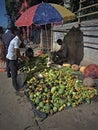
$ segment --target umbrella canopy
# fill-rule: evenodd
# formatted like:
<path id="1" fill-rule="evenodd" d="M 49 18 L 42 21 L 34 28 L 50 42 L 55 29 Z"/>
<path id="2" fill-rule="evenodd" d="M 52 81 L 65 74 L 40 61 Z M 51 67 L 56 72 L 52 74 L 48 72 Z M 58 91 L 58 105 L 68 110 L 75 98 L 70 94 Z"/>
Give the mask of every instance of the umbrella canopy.
<path id="1" fill-rule="evenodd" d="M 71 12 L 71 11 L 60 5 L 51 3 L 42 3 L 38 4 L 29 8 L 16 20 L 15 25 L 19 27 L 24 26 L 30 26 L 32 23 L 38 25 L 43 25 L 53 23 L 57 23 L 74 19 L 75 18 L 75 14 Z"/>

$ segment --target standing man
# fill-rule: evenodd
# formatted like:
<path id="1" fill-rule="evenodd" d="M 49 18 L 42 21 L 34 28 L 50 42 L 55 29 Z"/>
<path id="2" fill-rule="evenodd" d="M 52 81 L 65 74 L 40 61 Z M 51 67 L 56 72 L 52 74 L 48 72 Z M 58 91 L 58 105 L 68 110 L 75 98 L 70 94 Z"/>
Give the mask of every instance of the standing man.
<path id="1" fill-rule="evenodd" d="M 12 32 L 11 28 L 8 28 L 5 32 L 2 37 L 3 45 L 4 43 L 5 53 L 5 58 L 8 51 L 8 49 L 10 42 L 15 36 Z M 11 75 L 9 65 L 9 60 L 8 62 L 6 58 L 6 67 L 7 73 L 7 77 L 11 77 Z"/>
<path id="2" fill-rule="evenodd" d="M 5 61 L 4 54 L 4 47 L 2 39 L 3 31 L 3 29 L 4 28 L 0 27 L 0 63 Z"/>
<path id="3" fill-rule="evenodd" d="M 2 38 L 5 48 L 5 56 L 7 54 L 8 48 L 10 42 L 15 36 L 11 28 L 7 28 L 7 29 L 3 35 Z"/>
<path id="4" fill-rule="evenodd" d="M 21 31 L 17 29 L 13 32 L 15 32 L 15 37 L 11 40 L 9 45 L 8 50 L 6 57 L 8 62 L 9 62 L 9 65 L 11 73 L 13 87 L 14 87 L 16 91 L 21 91 L 21 88 L 20 90 L 19 86 L 17 82 L 17 78 L 18 64 L 18 58 L 22 58 L 20 59 L 24 60 L 24 56 L 21 56 L 19 47 L 21 43 L 22 36 L 22 32 L 19 32 Z"/>
<path id="5" fill-rule="evenodd" d="M 2 26 L 0 26 L 0 40 L 2 40 L 3 30 Z"/>

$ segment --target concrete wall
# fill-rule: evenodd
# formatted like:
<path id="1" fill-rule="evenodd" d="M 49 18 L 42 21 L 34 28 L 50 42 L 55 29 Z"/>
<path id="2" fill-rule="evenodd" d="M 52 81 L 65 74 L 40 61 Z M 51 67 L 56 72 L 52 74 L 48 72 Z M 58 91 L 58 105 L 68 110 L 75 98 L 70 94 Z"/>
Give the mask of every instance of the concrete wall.
<path id="1" fill-rule="evenodd" d="M 83 31 L 84 39 L 83 38 L 84 44 L 84 60 L 89 60 L 91 62 L 98 64 L 98 25 L 93 25 L 95 26 L 90 27 L 92 26 L 88 27 L 82 27 L 81 30 Z"/>

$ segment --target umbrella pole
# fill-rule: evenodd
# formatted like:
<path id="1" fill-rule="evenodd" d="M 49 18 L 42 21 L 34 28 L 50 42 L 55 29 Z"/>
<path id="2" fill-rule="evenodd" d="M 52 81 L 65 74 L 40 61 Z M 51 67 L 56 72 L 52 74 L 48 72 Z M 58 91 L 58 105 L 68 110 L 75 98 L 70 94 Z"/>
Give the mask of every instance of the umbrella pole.
<path id="1" fill-rule="evenodd" d="M 45 23 L 45 27 L 46 39 L 46 49 L 48 53 L 48 34 L 46 25 Z"/>
<path id="2" fill-rule="evenodd" d="M 51 24 L 51 52 L 53 49 L 53 33 L 52 28 L 53 30 L 53 24 Z"/>
<path id="3" fill-rule="evenodd" d="M 40 39 L 40 47 L 43 51 L 43 47 L 42 36 L 42 30 L 41 28 Z"/>

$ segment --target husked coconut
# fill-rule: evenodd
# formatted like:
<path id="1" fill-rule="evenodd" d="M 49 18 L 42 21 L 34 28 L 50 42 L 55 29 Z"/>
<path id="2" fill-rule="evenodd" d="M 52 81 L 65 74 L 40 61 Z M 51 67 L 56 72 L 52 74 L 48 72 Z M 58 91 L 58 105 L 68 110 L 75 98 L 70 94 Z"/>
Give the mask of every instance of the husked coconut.
<path id="1" fill-rule="evenodd" d="M 83 84 L 88 87 L 93 87 L 94 85 L 94 80 L 90 77 L 86 77 L 85 79 L 84 77 Z"/>

